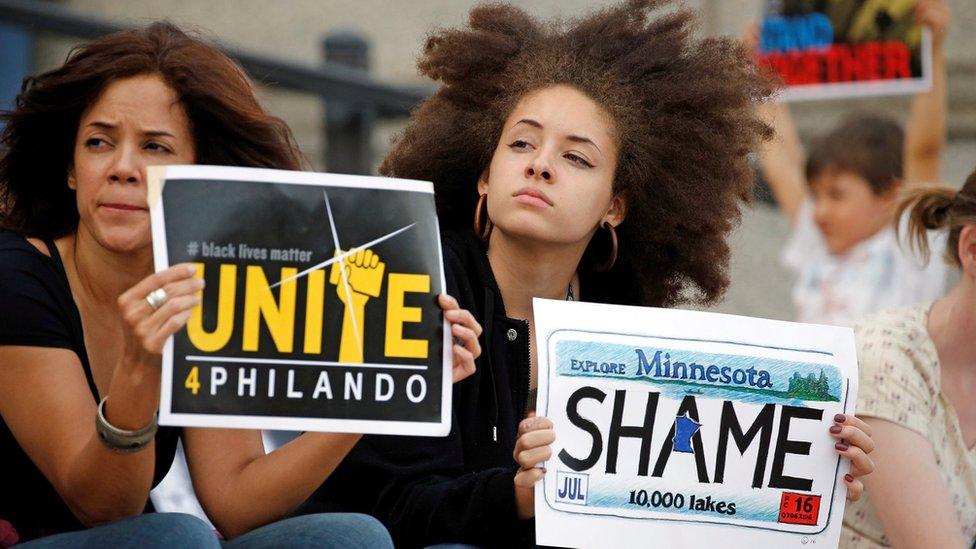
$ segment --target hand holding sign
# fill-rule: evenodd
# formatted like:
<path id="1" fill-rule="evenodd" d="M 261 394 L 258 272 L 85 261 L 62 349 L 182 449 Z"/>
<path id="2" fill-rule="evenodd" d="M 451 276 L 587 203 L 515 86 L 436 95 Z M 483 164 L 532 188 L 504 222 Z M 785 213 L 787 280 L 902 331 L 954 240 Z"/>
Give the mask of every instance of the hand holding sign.
<path id="1" fill-rule="evenodd" d="M 552 454 L 551 445 L 555 440 L 555 434 L 552 421 L 545 417 L 536 416 L 532 412 L 529 417 L 524 420 L 519 424 L 517 441 L 512 455 L 520 468 L 514 479 L 517 511 L 519 518 L 523 520 L 534 517 L 534 485 L 545 476 L 545 469 L 541 468 L 540 464 L 550 459 Z"/>
<path id="2" fill-rule="evenodd" d="M 475 360 L 481 355 L 481 347 L 478 339 L 482 332 L 482 327 L 468 310 L 461 309 L 456 299 L 446 294 L 440 294 L 438 298 L 438 303 L 444 312 L 445 317 L 451 325 L 451 332 L 454 339 L 453 352 L 452 382 L 456 383 L 466 378 L 475 372 Z"/>
<path id="3" fill-rule="evenodd" d="M 831 436 L 839 440 L 835 446 L 836 452 L 852 461 L 851 473 L 845 475 L 844 480 L 848 488 L 847 498 L 851 501 L 857 501 L 863 493 L 863 484 L 857 477 L 869 474 L 874 470 L 874 463 L 868 455 L 874 450 L 875 445 L 870 434 L 870 427 L 864 422 L 853 415 L 837 414 L 834 419 L 835 423 L 829 430 Z"/>
<path id="4" fill-rule="evenodd" d="M 185 325 L 193 308 L 201 302 L 199 292 L 203 287 L 203 281 L 194 277 L 196 268 L 188 264 L 180 264 L 150 275 L 122 294 L 118 299 L 118 307 L 123 320 L 124 346 L 124 361 L 129 364 L 158 365 L 165 341 Z M 161 297 L 152 304 L 147 296 L 157 291 Z"/>
<path id="5" fill-rule="evenodd" d="M 932 37 L 933 48 L 937 49 L 941 47 L 947 34 L 951 17 L 949 6 L 945 0 L 920 0 L 915 9 L 914 15 L 917 22 L 931 31 Z"/>

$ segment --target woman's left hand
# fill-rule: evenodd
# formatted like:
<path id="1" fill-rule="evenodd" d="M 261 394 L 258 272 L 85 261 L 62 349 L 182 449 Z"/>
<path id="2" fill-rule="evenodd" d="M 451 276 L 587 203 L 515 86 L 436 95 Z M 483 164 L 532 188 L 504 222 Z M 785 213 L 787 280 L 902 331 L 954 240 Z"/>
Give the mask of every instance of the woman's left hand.
<path id="1" fill-rule="evenodd" d="M 848 489 L 847 498 L 851 501 L 857 501 L 861 497 L 864 487 L 859 477 L 869 474 L 875 469 L 874 463 L 868 455 L 874 450 L 875 445 L 871 435 L 871 429 L 865 422 L 852 415 L 837 414 L 834 418 L 835 424 L 829 428 L 830 435 L 839 441 L 834 445 L 837 453 L 851 460 L 852 465 L 851 472 L 845 475 L 844 479 Z"/>
<path id="2" fill-rule="evenodd" d="M 446 294 L 440 294 L 438 298 L 438 302 L 451 326 L 451 332 L 454 343 L 452 350 L 453 356 L 452 383 L 456 383 L 466 378 L 475 372 L 475 359 L 481 355 L 481 347 L 478 339 L 482 332 L 482 328 L 471 313 L 465 309 L 461 309 L 456 299 Z"/>

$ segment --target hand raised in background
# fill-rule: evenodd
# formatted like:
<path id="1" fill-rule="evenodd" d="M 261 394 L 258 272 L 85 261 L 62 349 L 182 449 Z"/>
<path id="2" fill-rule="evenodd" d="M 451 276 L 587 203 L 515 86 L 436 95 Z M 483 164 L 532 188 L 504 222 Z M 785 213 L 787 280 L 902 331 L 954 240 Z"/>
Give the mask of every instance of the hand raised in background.
<path id="1" fill-rule="evenodd" d="M 917 22 L 931 31 L 932 36 L 933 48 L 941 48 L 950 26 L 951 14 L 950 9 L 946 0 L 920 0 L 915 9 L 914 15 Z"/>

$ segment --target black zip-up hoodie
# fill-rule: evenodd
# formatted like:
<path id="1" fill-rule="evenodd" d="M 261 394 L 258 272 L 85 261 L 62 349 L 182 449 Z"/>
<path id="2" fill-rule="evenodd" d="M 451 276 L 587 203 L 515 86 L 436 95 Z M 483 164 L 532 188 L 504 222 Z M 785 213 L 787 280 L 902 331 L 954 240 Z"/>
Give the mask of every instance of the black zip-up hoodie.
<path id="1" fill-rule="evenodd" d="M 453 425 L 447 438 L 372 435 L 364 437 L 330 477 L 305 504 L 299 512 L 345 511 L 373 514 L 388 527 L 398 548 L 423 547 L 439 543 L 465 543 L 485 547 L 534 546 L 534 520 L 522 521 L 516 516 L 513 481 L 518 467 L 512 456 L 519 422 L 525 417 L 529 387 L 530 363 L 529 329 L 527 321 L 507 318 L 500 293 L 488 263 L 485 244 L 468 232 L 446 232 L 442 239 L 447 291 L 482 324 L 482 354 L 476 362 L 477 372 L 453 387 Z"/>

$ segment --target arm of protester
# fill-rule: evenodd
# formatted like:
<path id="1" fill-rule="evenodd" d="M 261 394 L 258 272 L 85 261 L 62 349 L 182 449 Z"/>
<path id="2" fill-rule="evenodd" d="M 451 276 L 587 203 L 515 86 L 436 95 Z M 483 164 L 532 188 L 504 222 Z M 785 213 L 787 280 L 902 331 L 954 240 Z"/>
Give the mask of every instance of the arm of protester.
<path id="1" fill-rule="evenodd" d="M 804 170 L 805 158 L 803 148 L 789 109 L 785 103 L 777 101 L 769 101 L 757 105 L 757 115 L 774 129 L 774 136 L 760 145 L 759 158 L 763 177 L 768 183 L 779 208 L 793 223 L 807 194 Z M 758 48 L 760 27 L 754 22 L 743 32 L 742 41 L 748 51 L 756 52 Z"/>
<path id="2" fill-rule="evenodd" d="M 877 466 L 876 471 L 864 479 L 864 485 L 870 496 L 871 505 L 892 547 L 898 548 L 925 547 L 936 549 L 961 548 L 966 546 L 962 536 L 962 529 L 930 444 L 923 436 L 908 428 L 882 419 L 868 418 L 867 422 L 872 430 L 877 446 L 874 456 Z"/>
<path id="3" fill-rule="evenodd" d="M 19 444 L 83 525 L 90 526 L 140 514 L 147 500 L 154 470 L 154 443 L 133 454 L 116 453 L 100 442 L 94 429 L 97 406 L 93 401 L 81 363 L 73 351 L 65 349 L 19 346 L 0 346 L 0 413 Z M 132 417 L 131 424 L 141 427 L 152 421 L 154 393 L 158 396 L 158 373 L 156 377 L 157 386 L 149 390 L 144 385 L 152 385 L 151 375 L 117 375 L 109 394 L 110 399 L 121 404 L 123 400 L 138 396 L 147 408 Z"/>
<path id="4" fill-rule="evenodd" d="M 835 445 L 835 452 L 851 460 L 852 465 L 851 472 L 843 477 L 848 490 L 847 497 L 851 502 L 859 500 L 863 492 L 864 486 L 859 477 L 871 474 L 875 468 L 874 461 L 867 455 L 874 451 L 875 443 L 871 435 L 871 428 L 867 423 L 852 415 L 837 414 L 834 418 L 835 424 L 829 428 L 830 435 L 839 440 Z"/>
<path id="5" fill-rule="evenodd" d="M 203 508 L 220 532 L 227 538 L 234 538 L 253 529 L 283 518 L 308 498 L 337 467 L 363 435 L 357 434 L 308 432 L 266 455 L 260 430 L 185 428 L 183 437 L 192 483 Z"/>
<path id="6" fill-rule="evenodd" d="M 940 164 L 946 141 L 947 87 L 947 74 L 944 52 L 944 42 L 951 18 L 947 0 L 920 0 L 915 11 L 916 20 L 931 31 L 932 39 L 932 88 L 928 92 L 916 95 L 912 101 L 910 115 L 906 129 L 904 174 L 906 185 L 938 182 L 940 178 Z"/>
<path id="7" fill-rule="evenodd" d="M 760 145 L 759 159 L 763 176 L 769 185 L 778 206 L 793 224 L 807 195 L 807 184 L 804 168 L 805 161 L 802 146 L 788 107 L 783 102 L 767 102 L 757 107 L 762 119 L 773 127 L 775 133 L 773 137 Z"/>
<path id="8" fill-rule="evenodd" d="M 90 526 L 140 514 L 144 509 L 152 482 L 155 462 L 154 442 L 134 453 L 121 453 L 108 448 L 97 436 L 94 419 L 97 412 L 81 362 L 70 348 L 70 332 L 65 328 L 63 348 L 23 345 L 2 345 L 0 352 L 0 413 L 19 444 L 55 489 L 81 523 Z M 197 298 L 193 294 L 197 288 L 186 265 L 180 265 L 152 275 L 121 296 L 118 301 L 123 320 L 125 351 L 114 371 L 107 389 L 105 414 L 108 422 L 121 429 L 137 430 L 151 423 L 158 405 L 160 352 L 167 337 L 178 329 Z M 17 273 L 0 272 L 0 301 L 8 311 L 18 311 L 17 315 L 0 314 L 27 335 L 40 338 L 57 333 L 56 326 L 64 322 L 49 308 L 36 305 L 47 292 L 43 287 L 28 287 L 34 279 Z M 144 298 L 149 292 L 162 286 L 167 290 L 170 300 L 156 311 L 151 310 Z M 5 274 L 19 276 L 16 284 L 8 283 Z"/>
<path id="9" fill-rule="evenodd" d="M 519 435 L 513 452 L 513 456 L 520 468 L 514 479 L 516 508 L 519 518 L 525 519 L 534 518 L 534 485 L 544 477 L 546 471 L 540 465 L 552 457 L 551 444 L 556 440 L 552 422 L 548 418 L 540 416 L 527 418 L 519 424 Z"/>

